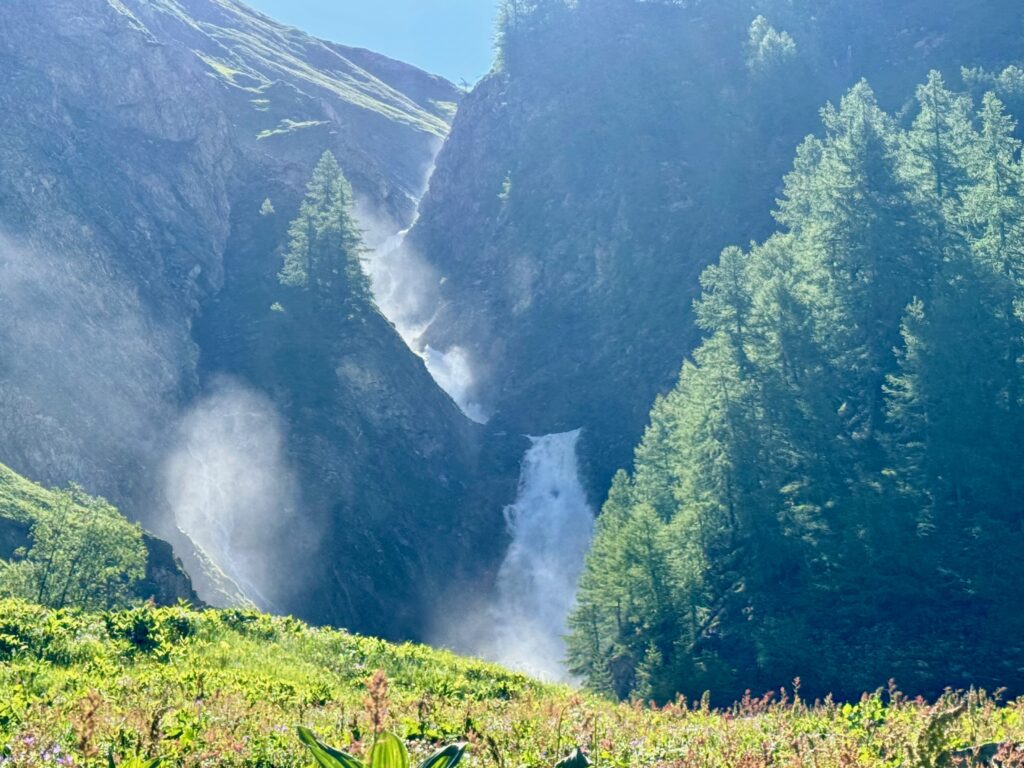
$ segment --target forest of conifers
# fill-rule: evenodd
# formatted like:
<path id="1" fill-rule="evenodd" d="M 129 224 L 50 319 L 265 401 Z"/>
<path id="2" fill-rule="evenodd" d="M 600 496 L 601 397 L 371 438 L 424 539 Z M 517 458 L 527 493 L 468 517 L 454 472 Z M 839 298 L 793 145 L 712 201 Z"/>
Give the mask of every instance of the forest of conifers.
<path id="1" fill-rule="evenodd" d="M 1014 120 L 993 92 L 971 99 L 933 74 L 920 86 L 910 114 L 886 115 L 866 81 L 823 110 L 824 133 L 800 146 L 775 211 L 779 231 L 761 244 L 727 249 L 704 275 L 697 313 L 705 340 L 684 366 L 676 389 L 657 402 L 631 474 L 619 473 L 602 513 L 572 621 L 571 659 L 574 670 L 600 691 L 657 699 L 712 690 L 725 701 L 801 679 L 805 693 L 855 695 L 889 677 L 914 691 L 968 684 L 1019 685 L 1024 673 L 1017 667 L 1024 630 L 1020 586 L 1024 578 L 1021 459 L 1024 436 L 1024 173 Z"/>

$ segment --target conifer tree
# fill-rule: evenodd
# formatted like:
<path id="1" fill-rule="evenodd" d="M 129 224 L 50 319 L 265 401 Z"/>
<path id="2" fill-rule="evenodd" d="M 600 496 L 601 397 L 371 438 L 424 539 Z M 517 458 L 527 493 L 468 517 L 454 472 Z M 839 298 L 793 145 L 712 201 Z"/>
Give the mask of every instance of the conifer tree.
<path id="1" fill-rule="evenodd" d="M 351 188 L 333 154 L 326 150 L 315 168 L 311 178 L 297 218 L 290 224 L 288 245 L 279 279 L 283 285 L 312 293 L 320 306 L 337 308 L 371 300 L 370 284 L 362 266 L 364 249 L 360 232 L 352 215 L 353 196 Z"/>
<path id="2" fill-rule="evenodd" d="M 575 670 L 621 696 L 694 695 L 711 687 L 726 703 L 747 688 L 774 688 L 799 674 L 815 693 L 858 693 L 896 675 L 903 685 L 936 694 L 955 676 L 960 684 L 976 684 L 1024 659 L 1004 660 L 1006 637 L 1024 631 L 1024 622 L 1007 586 L 1024 578 L 1024 482 L 1019 460 L 1024 453 L 1024 175 L 1014 123 L 994 96 L 986 96 L 978 115 L 934 73 L 918 91 L 918 112 L 906 131 L 880 109 L 866 82 L 823 111 L 824 136 L 807 140 L 799 150 L 776 215 L 783 230 L 746 252 L 730 247 L 704 276 L 695 315 L 706 336 L 671 392 L 657 400 L 631 476 L 617 477 L 585 568 L 570 646 Z"/>

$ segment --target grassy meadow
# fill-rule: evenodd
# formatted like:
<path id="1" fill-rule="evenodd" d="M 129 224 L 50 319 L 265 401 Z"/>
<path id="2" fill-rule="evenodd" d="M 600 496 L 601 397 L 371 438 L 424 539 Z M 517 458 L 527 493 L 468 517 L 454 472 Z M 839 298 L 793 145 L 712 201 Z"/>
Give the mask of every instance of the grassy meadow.
<path id="1" fill-rule="evenodd" d="M 744 700 L 726 711 L 682 700 L 661 707 L 642 703 L 616 703 L 558 686 L 545 685 L 499 667 L 416 645 L 398 645 L 252 612 L 143 607 L 124 612 L 90 613 L 52 610 L 9 599 L 0 605 L 0 766 L 141 766 L 158 757 L 162 766 L 240 766 L 286 768 L 311 765 L 310 756 L 295 734 L 296 725 L 306 725 L 328 743 L 358 756 L 366 754 L 377 731 L 390 730 L 404 739 L 415 761 L 443 745 L 464 740 L 471 744 L 463 765 L 507 768 L 552 766 L 579 744 L 597 765 L 619 768 L 756 768 L 778 766 L 821 768 L 921 766 L 927 768 L 984 762 L 1024 767 L 1024 701 L 1000 702 L 998 694 L 950 694 L 938 703 L 909 699 L 893 691 L 878 691 L 855 703 L 805 702 L 792 690 Z"/>

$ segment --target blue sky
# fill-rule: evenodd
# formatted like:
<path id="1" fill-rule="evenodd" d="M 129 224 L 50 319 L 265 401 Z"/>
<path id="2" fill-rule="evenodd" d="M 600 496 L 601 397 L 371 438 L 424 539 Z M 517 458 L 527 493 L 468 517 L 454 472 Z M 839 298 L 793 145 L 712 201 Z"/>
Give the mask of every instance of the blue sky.
<path id="1" fill-rule="evenodd" d="M 286 24 L 300 28 L 317 36 L 348 45 L 368 48 L 444 76 L 457 83 L 464 79 L 472 84 L 489 70 L 492 57 L 491 43 L 496 0 L 246 0 L 248 4 Z"/>

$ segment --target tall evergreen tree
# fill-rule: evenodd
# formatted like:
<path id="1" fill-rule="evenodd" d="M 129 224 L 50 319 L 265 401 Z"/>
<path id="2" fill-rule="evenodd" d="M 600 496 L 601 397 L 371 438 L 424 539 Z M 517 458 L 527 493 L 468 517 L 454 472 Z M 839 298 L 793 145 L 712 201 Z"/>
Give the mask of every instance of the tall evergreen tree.
<path id="1" fill-rule="evenodd" d="M 1004 636 L 1024 626 L 1006 586 L 1024 578 L 1019 552 L 1024 545 L 1022 392 L 1024 179 L 1014 124 L 994 96 L 987 96 L 978 115 L 934 73 L 918 91 L 918 112 L 905 132 L 880 109 L 868 84 L 860 83 L 836 106 L 823 110 L 824 137 L 808 139 L 798 152 L 776 215 L 784 230 L 746 252 L 729 248 L 706 274 L 695 314 L 707 335 L 672 392 L 657 401 L 631 477 L 617 478 L 584 573 L 571 642 L 574 667 L 603 689 L 630 696 L 697 694 L 710 687 L 726 700 L 751 687 L 775 688 L 798 674 L 815 693 L 855 693 L 895 678 L 918 691 L 935 693 L 948 684 L 1015 684 L 1024 690 L 1024 658 L 1004 659 Z"/>
<path id="2" fill-rule="evenodd" d="M 354 302 L 367 302 L 372 298 L 369 280 L 362 266 L 364 251 L 361 234 L 352 215 L 353 196 L 351 188 L 333 154 L 326 150 L 314 170 L 297 217 L 289 227 L 289 241 L 279 279 L 283 285 L 304 290 L 314 295 L 321 305 L 338 309 Z"/>

